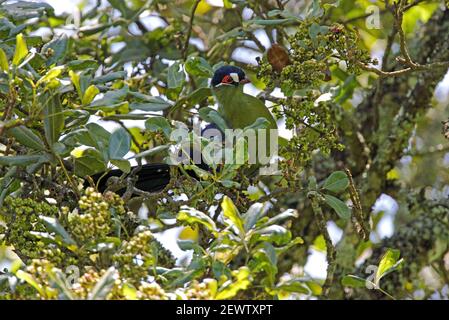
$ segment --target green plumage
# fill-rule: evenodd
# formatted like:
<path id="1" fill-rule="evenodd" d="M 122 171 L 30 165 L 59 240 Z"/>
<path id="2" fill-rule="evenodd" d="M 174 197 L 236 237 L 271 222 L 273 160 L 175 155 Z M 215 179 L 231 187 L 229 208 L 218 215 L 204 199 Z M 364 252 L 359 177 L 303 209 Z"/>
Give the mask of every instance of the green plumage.
<path id="1" fill-rule="evenodd" d="M 264 103 L 264 102 L 254 97 L 243 92 L 243 85 L 233 86 L 235 85 L 224 85 L 213 88 L 213 91 L 218 101 L 219 107 L 218 112 L 225 121 L 228 127 L 232 129 L 243 129 L 255 123 L 258 118 L 265 118 L 269 123 L 266 129 L 278 129 L 277 124 L 273 116 Z M 269 155 L 273 157 L 274 153 L 270 144 L 270 132 L 268 131 L 266 135 L 266 144 L 265 151 L 261 153 L 259 141 L 259 136 L 256 131 L 257 143 L 256 147 L 257 157 L 255 164 L 250 172 L 254 173 L 261 163 L 260 160 L 265 158 Z M 265 160 L 261 164 L 266 164 Z"/>
<path id="2" fill-rule="evenodd" d="M 242 129 L 254 123 L 258 118 L 262 117 L 268 120 L 270 124 L 267 129 L 277 129 L 277 125 L 275 120 L 270 112 L 263 102 L 255 97 L 244 93 L 242 85 L 235 86 L 233 85 L 224 85 L 212 89 L 218 101 L 219 106 L 218 111 L 229 127 L 235 129 L 239 128 Z"/>

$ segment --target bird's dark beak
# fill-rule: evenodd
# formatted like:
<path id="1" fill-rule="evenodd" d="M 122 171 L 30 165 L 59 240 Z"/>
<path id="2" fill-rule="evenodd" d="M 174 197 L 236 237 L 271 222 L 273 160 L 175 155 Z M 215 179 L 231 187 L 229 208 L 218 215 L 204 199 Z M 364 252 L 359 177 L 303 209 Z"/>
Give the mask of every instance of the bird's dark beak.
<path id="1" fill-rule="evenodd" d="M 240 83 L 241 84 L 246 84 L 252 82 L 247 78 L 245 78 L 241 80 Z"/>

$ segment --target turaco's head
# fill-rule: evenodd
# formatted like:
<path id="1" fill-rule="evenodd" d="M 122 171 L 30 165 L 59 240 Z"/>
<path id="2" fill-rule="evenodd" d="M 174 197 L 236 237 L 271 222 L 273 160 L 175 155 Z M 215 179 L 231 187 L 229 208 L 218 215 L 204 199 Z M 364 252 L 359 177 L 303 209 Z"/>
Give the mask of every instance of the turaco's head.
<path id="1" fill-rule="evenodd" d="M 241 84 L 249 83 L 249 80 L 247 79 L 244 71 L 238 67 L 229 65 L 225 65 L 217 69 L 214 74 L 212 78 L 211 84 L 214 89 L 221 86 L 233 86 L 237 87 Z"/>

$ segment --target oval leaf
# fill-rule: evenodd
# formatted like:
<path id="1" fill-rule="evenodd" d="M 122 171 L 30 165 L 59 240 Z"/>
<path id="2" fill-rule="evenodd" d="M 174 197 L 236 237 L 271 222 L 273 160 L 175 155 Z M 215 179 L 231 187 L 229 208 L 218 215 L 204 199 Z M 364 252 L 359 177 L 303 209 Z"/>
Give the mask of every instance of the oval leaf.
<path id="1" fill-rule="evenodd" d="M 334 211 L 338 214 L 340 218 L 345 219 L 349 219 L 351 215 L 351 212 L 347 205 L 344 202 L 333 196 L 325 194 L 324 197 L 325 197 L 325 201 L 330 207 L 334 209 Z"/>
<path id="2" fill-rule="evenodd" d="M 120 128 L 113 132 L 110 138 L 109 143 L 109 158 L 116 160 L 122 160 L 125 155 L 129 152 L 131 145 L 131 138 L 128 132 L 124 128 Z"/>
<path id="3" fill-rule="evenodd" d="M 349 180 L 346 174 L 342 171 L 338 171 L 334 172 L 328 177 L 324 183 L 323 188 L 332 192 L 338 193 L 344 191 L 349 185 Z"/>

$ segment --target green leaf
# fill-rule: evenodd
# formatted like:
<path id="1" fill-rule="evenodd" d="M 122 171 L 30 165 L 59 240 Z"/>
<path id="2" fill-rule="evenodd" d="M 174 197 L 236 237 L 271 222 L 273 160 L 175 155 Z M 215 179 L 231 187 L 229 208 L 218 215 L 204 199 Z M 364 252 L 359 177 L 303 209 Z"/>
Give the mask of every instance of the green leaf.
<path id="1" fill-rule="evenodd" d="M 247 232 L 248 231 L 254 227 L 261 217 L 262 218 L 267 212 L 267 210 L 264 210 L 264 205 L 261 203 L 254 203 L 243 216 L 244 224 L 244 228 Z"/>
<path id="2" fill-rule="evenodd" d="M 110 161 L 113 165 L 117 167 L 122 171 L 126 173 L 129 173 L 131 170 L 131 166 L 128 160 L 110 160 Z"/>
<path id="3" fill-rule="evenodd" d="M 128 153 L 131 147 L 131 137 L 127 130 L 121 127 L 113 132 L 110 138 L 109 143 L 109 159 L 122 160 L 124 156 Z"/>
<path id="4" fill-rule="evenodd" d="M 9 166 L 21 166 L 21 167 L 30 165 L 42 160 L 42 155 L 21 155 L 19 156 L 0 156 L 0 165 Z"/>
<path id="5" fill-rule="evenodd" d="M 321 26 L 316 23 L 313 23 L 309 28 L 309 34 L 312 40 L 315 41 L 318 34 L 325 34 L 328 32 L 329 28 L 326 26 Z"/>
<path id="6" fill-rule="evenodd" d="M 297 211 L 292 209 L 289 209 L 269 219 L 267 222 L 263 223 L 263 226 L 267 226 L 277 224 L 284 221 L 285 220 L 298 217 L 298 215 Z"/>
<path id="7" fill-rule="evenodd" d="M 41 151 L 45 150 L 45 146 L 44 143 L 38 134 L 35 133 L 30 129 L 25 126 L 17 126 L 19 127 L 15 127 L 8 130 L 8 133 L 13 137 L 21 144 L 32 149 Z"/>
<path id="8" fill-rule="evenodd" d="M 80 82 L 80 77 L 78 73 L 74 71 L 70 70 L 69 73 L 70 78 L 77 92 L 80 99 L 83 97 L 83 93 L 81 89 Z"/>
<path id="9" fill-rule="evenodd" d="M 199 114 L 201 118 L 205 121 L 216 124 L 221 131 L 225 133 L 225 130 L 229 128 L 226 123 L 226 122 L 217 111 L 209 107 L 204 107 L 199 110 Z"/>
<path id="10" fill-rule="evenodd" d="M 47 60 L 46 65 L 50 66 L 59 62 L 63 60 L 69 51 L 69 40 L 66 34 L 62 33 L 62 34 L 58 36 L 56 34 L 54 37 L 51 41 L 45 44 L 42 48 L 41 52 L 45 53 L 50 49 L 54 50 Z"/>
<path id="11" fill-rule="evenodd" d="M 237 229 L 239 233 L 241 238 L 243 239 L 245 235 L 245 231 L 243 219 L 241 217 L 237 209 L 232 201 L 228 196 L 224 196 L 221 205 L 221 209 L 222 207 L 224 217 L 230 220 L 232 223 Z"/>
<path id="12" fill-rule="evenodd" d="M 254 19 L 248 20 L 244 23 L 247 25 L 255 24 L 258 25 L 266 26 L 275 25 L 279 25 L 291 22 L 293 22 L 297 19 L 285 18 L 287 19 Z"/>
<path id="13" fill-rule="evenodd" d="M 58 77 L 62 72 L 64 69 L 64 67 L 62 66 L 58 66 L 51 69 L 41 78 L 36 82 L 36 86 L 38 86 L 43 83 L 47 83 Z"/>
<path id="14" fill-rule="evenodd" d="M 51 94 L 51 97 L 47 94 L 42 97 L 44 100 L 43 112 L 44 120 L 44 126 L 45 136 L 47 140 L 47 143 L 51 146 L 58 141 L 61 133 L 64 127 L 64 118 L 59 94 Z"/>
<path id="15" fill-rule="evenodd" d="M 375 277 L 374 283 L 378 286 L 381 279 L 381 278 L 394 271 L 397 270 L 404 260 L 402 259 L 399 260 L 400 255 L 400 251 L 396 249 L 392 249 L 388 248 L 384 255 L 379 263 L 377 271 Z"/>
<path id="16" fill-rule="evenodd" d="M 45 292 L 43 288 L 31 274 L 26 272 L 22 270 L 18 270 L 15 275 L 17 278 L 24 281 L 36 289 L 41 297 L 46 297 Z"/>
<path id="17" fill-rule="evenodd" d="M 151 111 L 155 112 L 156 111 L 161 111 L 166 109 L 172 106 L 171 103 L 170 103 L 159 97 L 149 97 L 144 101 L 146 102 L 139 102 L 131 103 L 129 107 L 130 107 L 131 110 L 136 110 Z"/>
<path id="18" fill-rule="evenodd" d="M 73 60 L 67 63 L 67 67 L 72 71 L 77 71 L 91 69 L 97 69 L 98 67 L 98 62 L 95 60 L 85 59 L 87 60 Z M 103 77 L 99 77 L 92 80 L 92 83 L 97 84 L 98 79 L 102 78 Z"/>
<path id="19" fill-rule="evenodd" d="M 217 300 L 221 300 L 233 298 L 241 290 L 246 290 L 251 283 L 251 273 L 248 267 L 240 267 L 237 272 L 234 272 L 235 280 L 229 280 L 223 284 L 215 298 Z"/>
<path id="20" fill-rule="evenodd" d="M 93 101 L 90 106 L 93 107 L 104 107 L 108 109 L 122 103 L 126 97 L 129 91 L 129 87 L 125 86 L 124 87 L 118 90 L 110 91 L 106 92 L 103 98 Z"/>
<path id="21" fill-rule="evenodd" d="M 57 235 L 61 237 L 63 242 L 68 245 L 73 250 L 77 247 L 76 243 L 70 235 L 58 221 L 56 218 L 40 215 L 39 218 L 44 224 L 48 230 L 53 232 Z"/>
<path id="22" fill-rule="evenodd" d="M 9 73 L 9 65 L 8 60 L 6 54 L 2 48 L 0 48 L 0 71 L 5 71 L 3 72 Z"/>
<path id="23" fill-rule="evenodd" d="M 276 285 L 275 289 L 277 290 L 275 291 L 284 291 L 292 293 L 297 293 L 309 295 L 311 293 L 309 288 L 308 288 L 307 284 L 300 280 L 295 279 L 291 279 L 281 284 Z"/>
<path id="24" fill-rule="evenodd" d="M 108 148 L 109 140 L 110 142 L 111 133 L 109 132 L 101 126 L 96 123 L 90 123 L 86 125 L 91 139 L 96 144 L 92 145 L 86 143 L 86 145 L 90 145 L 95 147 L 100 151 L 102 152 L 104 156 L 108 156 L 107 155 Z"/>
<path id="25" fill-rule="evenodd" d="M 76 296 L 68 286 L 65 274 L 59 269 L 55 268 L 51 269 L 47 274 L 56 287 L 57 288 L 58 288 L 62 295 L 62 297 L 57 297 L 60 299 L 76 300 Z"/>
<path id="26" fill-rule="evenodd" d="M 106 169 L 106 165 L 102 158 L 102 155 L 97 151 L 93 149 L 88 149 L 84 151 L 82 156 L 74 159 L 74 168 L 75 174 L 81 177 L 89 176 L 100 172 L 104 172 Z"/>
<path id="27" fill-rule="evenodd" d="M 334 172 L 328 177 L 324 183 L 323 188 L 330 191 L 337 193 L 344 191 L 349 185 L 349 180 L 346 174 L 342 171 L 338 171 Z"/>
<path id="28" fill-rule="evenodd" d="M 215 223 L 209 216 L 202 212 L 190 207 L 186 206 L 182 206 L 177 216 L 177 220 L 183 223 L 190 224 L 188 225 L 200 224 L 204 226 L 209 230 L 214 233 L 215 233 L 217 229 Z"/>
<path id="29" fill-rule="evenodd" d="M 189 57 L 185 64 L 185 69 L 187 73 L 193 76 L 209 78 L 213 76 L 213 72 L 212 68 L 209 64 L 204 58 L 200 57 L 190 56 L 192 57 Z"/>
<path id="30" fill-rule="evenodd" d="M 199 104 L 205 100 L 207 98 L 212 95 L 212 93 L 211 89 L 206 87 L 202 87 L 202 88 L 197 89 L 190 94 L 189 95 L 187 98 L 189 102 L 193 105 Z"/>
<path id="31" fill-rule="evenodd" d="M 100 93 L 100 90 L 94 85 L 90 85 L 86 90 L 82 99 L 82 103 L 83 105 L 87 105 L 91 103 L 98 93 Z"/>
<path id="32" fill-rule="evenodd" d="M 123 79 L 125 78 L 127 74 L 126 71 L 118 71 L 116 72 L 112 72 L 102 76 L 94 78 L 92 81 L 93 84 L 103 84 L 114 81 L 119 79 Z"/>
<path id="33" fill-rule="evenodd" d="M 24 57 L 28 54 L 28 50 L 27 45 L 22 33 L 21 33 L 16 36 L 16 46 L 15 51 L 12 62 L 14 66 L 16 66 L 20 64 Z"/>
<path id="34" fill-rule="evenodd" d="M 117 272 L 114 267 L 110 267 L 106 272 L 100 279 L 92 290 L 89 294 L 87 299 L 90 300 L 105 300 L 107 296 L 110 292 L 113 287 L 118 276 Z"/>
<path id="35" fill-rule="evenodd" d="M 307 13 L 307 17 L 312 18 L 314 17 L 317 18 L 321 17 L 324 13 L 324 11 L 321 7 L 320 2 L 320 0 L 313 0 L 313 2 Z"/>
<path id="36" fill-rule="evenodd" d="M 341 281 L 342 285 L 348 287 L 357 288 L 361 288 L 366 287 L 366 280 L 357 276 L 353 275 L 345 275 Z"/>
<path id="37" fill-rule="evenodd" d="M 333 196 L 325 194 L 324 196 L 325 200 L 325 201 L 330 207 L 334 209 L 334 211 L 338 214 L 340 218 L 345 219 L 349 219 L 351 215 L 351 212 L 347 205 L 344 202 Z"/>
<path id="38" fill-rule="evenodd" d="M 282 245 L 288 243 L 291 239 L 291 232 L 285 228 L 281 226 L 277 225 L 272 225 L 267 227 L 255 230 L 257 231 L 253 234 L 257 236 L 251 239 L 253 241 L 264 241 L 274 243 L 278 245 Z"/>
<path id="39" fill-rule="evenodd" d="M 153 132 L 160 130 L 165 134 L 168 139 L 170 137 L 171 129 L 172 131 L 170 124 L 166 118 L 162 117 L 150 117 L 145 123 L 145 128 L 150 131 Z"/>
<path id="40" fill-rule="evenodd" d="M 180 70 L 180 63 L 176 62 L 169 67 L 167 73 L 167 82 L 168 88 L 180 88 L 185 80 L 185 75 L 183 70 Z"/>

